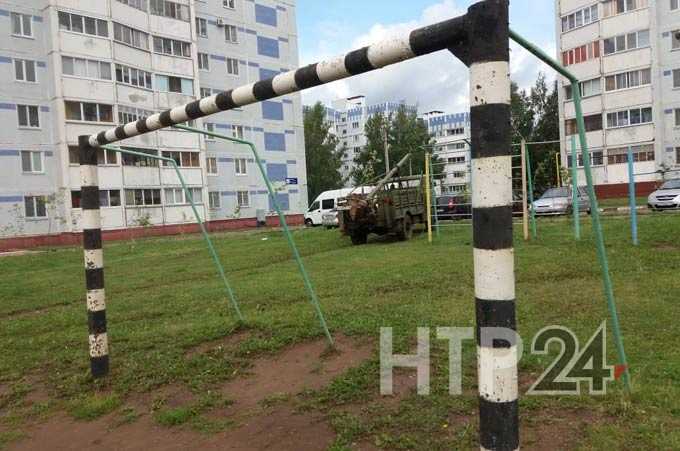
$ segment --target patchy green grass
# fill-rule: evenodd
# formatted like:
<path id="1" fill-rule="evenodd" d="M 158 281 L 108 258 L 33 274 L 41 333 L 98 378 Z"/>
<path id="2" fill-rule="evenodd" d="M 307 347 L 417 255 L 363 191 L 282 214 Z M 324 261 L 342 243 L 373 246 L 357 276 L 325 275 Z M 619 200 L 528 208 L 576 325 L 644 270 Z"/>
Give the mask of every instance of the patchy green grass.
<path id="1" fill-rule="evenodd" d="M 184 384 L 198 396 L 195 404 L 177 407 L 155 406 L 154 418 L 165 426 L 185 425 L 211 434 L 229 425 L 206 417 L 202 412 L 229 402 L 214 396 L 198 397 L 244 369 L 253 357 L 305 340 L 323 336 L 284 238 L 276 231 L 217 234 L 215 243 L 243 311 L 250 334 L 232 350 L 217 348 L 205 353 L 189 353 L 194 347 L 233 334 L 239 329 L 203 242 L 196 236 L 139 240 L 135 243 L 105 243 L 107 303 L 112 374 L 105 381 L 90 380 L 81 249 L 64 248 L 0 260 L 0 409 L 8 414 L 0 419 L 0 447 L 20 437 L 22 422 L 32 418 L 30 412 L 44 408 L 27 406 L 32 383 L 49 388 L 50 403 L 85 421 L 116 411 L 119 423 L 134 422 L 139 413 L 124 405 L 126 398 L 170 384 Z M 605 218 L 604 224 L 613 279 L 635 392 L 630 398 L 623 396 L 621 383 L 612 383 L 607 397 L 522 397 L 521 410 L 524 421 L 581 409 L 596 413 L 605 420 L 577 433 L 581 449 L 680 449 L 680 351 L 676 345 L 680 284 L 680 215 L 647 215 L 640 217 L 640 247 L 631 246 L 627 218 Z M 409 351 L 418 327 L 467 326 L 474 325 L 474 291 L 470 226 L 458 225 L 443 228 L 441 238 L 429 246 L 423 234 L 406 243 L 373 240 L 367 246 L 353 247 L 335 231 L 319 229 L 294 231 L 332 332 L 376 338 L 380 326 L 393 326 L 396 352 Z M 433 339 L 433 394 L 428 397 L 409 396 L 389 410 L 367 406 L 364 415 L 343 410 L 345 406 L 365 403 L 378 384 L 378 362 L 374 358 L 315 392 L 304 394 L 300 407 L 326 413 L 338 435 L 332 449 L 345 449 L 359 440 L 387 449 L 439 449 L 476 446 L 475 348 L 471 342 L 464 345 L 464 396 L 452 397 L 447 394 L 447 352 L 443 342 Z M 529 355 L 532 335 L 547 325 L 559 324 L 573 329 L 583 344 L 608 315 L 589 221 L 583 217 L 583 240 L 575 244 L 568 219 L 539 220 L 539 240 L 525 244 L 516 230 L 518 325 L 525 340 L 521 374 L 540 374 L 555 357 Z M 611 336 L 608 343 L 609 364 L 617 363 Z M 286 400 L 274 395 L 263 403 L 265 408 Z"/>

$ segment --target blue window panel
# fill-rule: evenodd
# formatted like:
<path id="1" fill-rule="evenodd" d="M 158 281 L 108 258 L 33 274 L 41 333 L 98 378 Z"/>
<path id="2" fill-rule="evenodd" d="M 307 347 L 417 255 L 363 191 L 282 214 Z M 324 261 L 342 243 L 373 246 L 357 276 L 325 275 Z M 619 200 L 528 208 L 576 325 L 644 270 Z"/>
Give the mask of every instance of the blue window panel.
<path id="1" fill-rule="evenodd" d="M 263 119 L 273 120 L 277 120 L 281 121 L 284 120 L 283 105 L 281 102 L 268 101 L 261 102 L 262 106 Z"/>
<path id="2" fill-rule="evenodd" d="M 23 202 L 24 199 L 23 196 L 0 196 L 0 203 L 16 203 Z"/>
<path id="3" fill-rule="evenodd" d="M 285 193 L 277 193 L 276 198 L 281 210 L 286 211 L 290 210 L 290 203 L 289 194 Z M 274 204 L 272 201 L 272 197 L 268 195 L 269 203 L 269 209 L 274 211 Z"/>
<path id="4" fill-rule="evenodd" d="M 181 78 L 181 86 L 182 94 L 186 95 L 191 96 L 194 94 L 193 89 L 193 80 Z"/>
<path id="5" fill-rule="evenodd" d="M 19 156 L 20 154 L 21 153 L 17 150 L 7 149 L 0 149 L 0 156 Z"/>
<path id="6" fill-rule="evenodd" d="M 272 163 L 267 164 L 267 175 L 271 181 L 285 181 L 288 176 L 288 169 L 286 164 Z"/>
<path id="7" fill-rule="evenodd" d="M 273 133 L 265 132 L 264 136 L 265 146 L 265 150 L 270 151 L 286 151 L 285 134 L 281 133 Z"/>
<path id="8" fill-rule="evenodd" d="M 16 104 L 4 103 L 0 103 L 0 109 L 15 110 L 16 110 Z"/>
<path id="9" fill-rule="evenodd" d="M 256 22 L 263 24 L 272 26 L 277 27 L 277 13 L 276 9 L 263 5 L 257 4 L 255 6 L 255 14 Z"/>
<path id="10" fill-rule="evenodd" d="M 278 71 L 261 68 L 259 70 L 259 76 L 260 80 L 266 80 L 274 77 L 280 73 Z"/>
<path id="11" fill-rule="evenodd" d="M 257 36 L 257 50 L 259 55 L 267 56 L 274 58 L 279 58 L 279 43 L 277 39 L 268 38 L 261 36 Z"/>
<path id="12" fill-rule="evenodd" d="M 12 63 L 12 58 L 3 56 L 0 56 L 0 63 Z"/>

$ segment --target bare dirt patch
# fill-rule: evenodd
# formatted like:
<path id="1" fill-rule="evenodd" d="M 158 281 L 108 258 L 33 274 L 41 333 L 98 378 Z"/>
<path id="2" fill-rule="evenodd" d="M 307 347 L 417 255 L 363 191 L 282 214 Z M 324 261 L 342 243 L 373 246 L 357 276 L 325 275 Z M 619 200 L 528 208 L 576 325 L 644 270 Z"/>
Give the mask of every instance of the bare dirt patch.
<path id="1" fill-rule="evenodd" d="M 584 436 L 584 430 L 589 426 L 610 420 L 594 411 L 584 409 L 574 410 L 562 410 L 543 410 L 537 413 L 529 413 L 521 419 L 520 427 L 522 442 L 522 449 L 534 451 L 550 451 L 558 449 L 575 449 L 580 441 Z"/>
<path id="2" fill-rule="evenodd" d="M 252 332 L 245 329 L 221 338 L 207 342 L 201 344 L 188 350 L 185 357 L 192 358 L 204 354 L 214 352 L 219 352 L 226 350 L 234 349 L 240 345 L 243 342 L 252 336 Z"/>
<path id="3" fill-rule="evenodd" d="M 120 410 L 90 422 L 77 421 L 62 412 L 39 424 L 29 425 L 24 431 L 28 437 L 7 446 L 11 450 L 55 449 L 68 451 L 87 449 L 107 451 L 156 450 L 178 450 L 195 449 L 244 451 L 277 449 L 285 451 L 310 450 L 325 450 L 334 440 L 335 434 L 324 414 L 315 412 L 299 412 L 288 399 L 305 390 L 322 388 L 349 369 L 359 365 L 374 353 L 375 345 L 369 342 L 356 340 L 342 335 L 336 335 L 336 351 L 328 352 L 325 340 L 316 340 L 294 345 L 273 356 L 263 356 L 253 361 L 252 368 L 237 379 L 226 384 L 220 388 L 225 397 L 233 401 L 232 405 L 212 411 L 209 415 L 234 421 L 233 427 L 213 435 L 202 433 L 185 426 L 169 428 L 158 425 L 153 416 L 154 405 L 162 404 L 163 408 L 176 408 L 194 404 L 197 397 L 181 384 L 175 384 L 126 400 L 124 408 L 133 407 L 139 416 L 136 420 L 120 424 Z M 212 343 L 202 352 L 208 352 L 215 347 Z M 282 401 L 267 404 L 272 399 Z"/>
<path id="4" fill-rule="evenodd" d="M 373 354 L 375 346 L 368 342 L 360 342 L 342 335 L 335 335 L 336 351 L 328 352 L 326 340 L 318 340 L 295 345 L 274 356 L 265 356 L 256 360 L 248 375 L 232 381 L 221 387 L 225 397 L 234 401 L 233 410 L 251 409 L 272 396 L 296 395 L 305 390 L 315 390 L 323 387 L 350 368 L 358 366 Z"/>

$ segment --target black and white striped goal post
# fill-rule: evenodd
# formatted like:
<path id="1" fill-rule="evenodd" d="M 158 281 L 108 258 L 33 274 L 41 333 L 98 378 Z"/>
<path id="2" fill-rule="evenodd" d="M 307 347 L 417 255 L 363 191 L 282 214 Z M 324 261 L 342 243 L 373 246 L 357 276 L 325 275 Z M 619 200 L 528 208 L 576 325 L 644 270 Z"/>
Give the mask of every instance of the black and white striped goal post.
<path id="1" fill-rule="evenodd" d="M 108 144 L 200 118 L 358 75 L 441 50 L 448 50 L 470 67 L 470 78 L 475 294 L 478 334 L 478 357 L 481 448 L 489 450 L 513 450 L 519 448 L 517 364 L 507 365 L 507 355 L 518 355 L 517 344 L 512 340 L 482 340 L 485 329 L 515 330 L 515 285 L 512 228 L 512 202 L 510 104 L 508 0 L 483 0 L 471 6 L 466 15 L 421 28 L 340 56 L 208 97 L 80 139 L 81 157 L 85 163 L 83 167 L 83 216 L 90 322 L 90 351 L 93 375 L 105 374 L 108 367 L 100 224 L 98 198 L 85 194 L 96 187 L 96 147 Z"/>

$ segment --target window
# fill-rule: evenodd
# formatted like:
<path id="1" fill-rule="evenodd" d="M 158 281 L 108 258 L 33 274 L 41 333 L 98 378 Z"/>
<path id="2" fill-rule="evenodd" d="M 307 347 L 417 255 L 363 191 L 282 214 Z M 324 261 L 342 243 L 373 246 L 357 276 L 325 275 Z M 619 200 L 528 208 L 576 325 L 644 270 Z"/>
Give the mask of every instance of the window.
<path id="1" fill-rule="evenodd" d="M 114 40 L 142 50 L 149 50 L 149 35 L 146 33 L 114 22 Z"/>
<path id="2" fill-rule="evenodd" d="M 452 174 L 454 178 L 465 178 L 466 174 L 465 172 L 455 171 L 457 172 L 453 172 L 453 174 Z"/>
<path id="3" fill-rule="evenodd" d="M 225 40 L 228 42 L 233 43 L 238 43 L 237 27 L 233 25 L 225 25 Z"/>
<path id="4" fill-rule="evenodd" d="M 650 34 L 649 30 L 643 30 L 641 31 L 625 34 L 609 38 L 603 40 L 603 47 L 604 55 L 608 55 L 621 52 L 650 46 Z"/>
<path id="5" fill-rule="evenodd" d="M 673 87 L 676 88 L 680 88 L 680 69 L 677 69 L 673 70 Z"/>
<path id="6" fill-rule="evenodd" d="M 187 42 L 155 36 L 153 38 L 154 52 L 157 53 L 181 57 L 191 57 L 191 44 Z"/>
<path id="7" fill-rule="evenodd" d="M 79 148 L 78 146 L 70 146 L 69 144 L 68 148 L 69 158 L 69 164 L 72 165 L 80 165 L 80 161 Z"/>
<path id="8" fill-rule="evenodd" d="M 564 51 L 562 55 L 563 61 L 563 65 L 566 66 L 576 64 L 600 57 L 600 45 L 599 41 L 596 41 L 570 50 Z"/>
<path id="9" fill-rule="evenodd" d="M 237 205 L 240 207 L 249 207 L 249 192 L 247 191 L 237 191 Z"/>
<path id="10" fill-rule="evenodd" d="M 648 144 L 646 145 L 642 145 L 632 146 L 633 160 L 635 162 L 654 161 L 655 159 L 654 144 Z M 607 150 L 607 160 L 609 165 L 627 163 L 628 161 L 628 147 L 621 147 L 619 148 L 612 148 Z"/>
<path id="11" fill-rule="evenodd" d="M 676 149 L 676 164 L 680 164 L 680 147 L 679 147 L 677 148 Z"/>
<path id="12" fill-rule="evenodd" d="M 227 73 L 231 75 L 239 75 L 239 63 L 237 59 L 231 58 L 226 58 Z"/>
<path id="13" fill-rule="evenodd" d="M 117 152 L 112 150 L 102 149 L 97 149 L 97 164 L 102 166 L 107 165 L 117 165 L 118 161 Z"/>
<path id="14" fill-rule="evenodd" d="M 113 123 L 113 109 L 111 105 L 92 103 L 68 101 L 65 101 L 66 117 L 67 120 L 94 122 L 100 122 Z"/>
<path id="15" fill-rule="evenodd" d="M 454 129 L 449 129 L 447 130 L 447 134 L 448 136 L 464 134 L 464 128 L 456 128 Z"/>
<path id="16" fill-rule="evenodd" d="M 112 80 L 111 65 L 110 63 L 100 61 L 62 56 L 62 71 L 64 75 L 76 76 L 81 77 L 105 80 Z"/>
<path id="17" fill-rule="evenodd" d="M 186 197 L 184 190 L 181 188 L 169 188 L 165 190 L 165 201 L 166 205 L 185 205 L 190 203 L 188 195 Z M 196 204 L 202 204 L 202 188 L 188 188 L 189 194 L 192 201 Z"/>
<path id="18" fill-rule="evenodd" d="M 591 166 L 602 166 L 604 163 L 604 154 L 602 150 L 597 150 L 593 151 L 590 151 L 591 162 Z M 577 156 L 577 167 L 583 167 L 583 157 L 580 152 Z M 567 167 L 570 168 L 572 167 L 572 158 L 570 153 L 567 157 Z"/>
<path id="19" fill-rule="evenodd" d="M 167 17 L 188 22 L 190 20 L 189 9 L 188 5 L 184 5 L 166 0 L 150 0 L 150 14 Z"/>
<path id="20" fill-rule="evenodd" d="M 148 72 L 122 65 L 116 63 L 116 81 L 125 84 L 147 89 L 152 90 L 152 74 Z"/>
<path id="21" fill-rule="evenodd" d="M 136 155 L 122 154 L 122 163 L 124 166 L 145 167 L 158 167 L 158 160 L 154 158 L 150 158 Z M 141 153 L 157 156 L 158 154 L 156 150 L 147 149 L 131 148 L 124 148 L 126 149 L 135 151 Z"/>
<path id="22" fill-rule="evenodd" d="M 18 121 L 19 127 L 36 128 L 40 128 L 39 115 L 39 107 L 32 105 L 17 105 Z"/>
<path id="23" fill-rule="evenodd" d="M 163 157 L 172 159 L 180 167 L 200 167 L 199 154 L 198 152 L 191 152 L 169 151 L 163 151 L 162 154 Z M 163 166 L 167 167 L 170 164 L 166 161 L 163 161 Z"/>
<path id="24" fill-rule="evenodd" d="M 209 192 L 209 208 L 212 209 L 219 209 L 221 206 L 221 202 L 220 193 L 218 192 Z"/>
<path id="25" fill-rule="evenodd" d="M 209 55 L 205 53 L 200 53 L 199 51 L 198 56 L 198 66 L 200 70 L 204 70 L 208 71 L 210 70 L 209 63 Z"/>
<path id="26" fill-rule="evenodd" d="M 223 0 L 223 5 L 225 8 L 234 9 L 235 9 L 235 0 Z"/>
<path id="27" fill-rule="evenodd" d="M 603 115 L 599 114 L 584 116 L 585 128 L 586 132 L 597 131 L 602 130 L 603 126 L 602 116 Z M 565 121 L 565 131 L 567 135 L 573 135 L 578 133 L 576 119 L 569 119 Z"/>
<path id="28" fill-rule="evenodd" d="M 648 6 L 648 0 L 609 0 L 602 3 L 603 9 L 603 17 L 608 17 L 623 13 Z"/>
<path id="29" fill-rule="evenodd" d="M 147 118 L 153 115 L 152 111 L 140 109 L 137 108 L 119 105 L 118 108 L 118 123 L 121 125 L 125 125 L 125 124 L 138 121 L 140 119 Z"/>
<path id="30" fill-rule="evenodd" d="M 646 108 L 638 108 L 616 112 L 611 113 L 607 113 L 607 128 L 614 128 L 651 123 L 652 121 L 652 110 L 651 106 Z"/>
<path id="31" fill-rule="evenodd" d="M 18 81 L 33 82 L 33 83 L 37 82 L 36 73 L 36 66 L 35 61 L 30 60 L 14 59 L 15 75 L 15 80 Z"/>
<path id="32" fill-rule="evenodd" d="M 32 16 L 30 15 L 11 12 L 12 34 L 16 36 L 28 37 L 32 37 Z"/>
<path id="33" fill-rule="evenodd" d="M 460 156 L 456 157 L 449 157 L 447 161 L 449 165 L 450 164 L 458 164 L 465 163 L 466 161 L 466 157 L 464 156 Z"/>
<path id="34" fill-rule="evenodd" d="M 680 109 L 675 109 L 674 111 L 675 121 L 675 125 L 676 127 L 680 127 Z"/>
<path id="35" fill-rule="evenodd" d="M 116 0 L 119 2 L 140 10 L 146 12 L 148 9 L 147 0 Z"/>
<path id="36" fill-rule="evenodd" d="M 204 122 L 203 125 L 204 130 L 209 132 L 214 133 L 215 125 L 214 123 L 210 123 Z M 216 139 L 213 137 L 208 135 L 204 135 L 204 139 L 207 141 L 213 141 Z"/>
<path id="37" fill-rule="evenodd" d="M 670 9 L 673 10 L 677 10 L 680 6 L 680 0 L 670 0 Z"/>
<path id="38" fill-rule="evenodd" d="M 589 80 L 579 83 L 581 95 L 582 99 L 588 97 L 601 94 L 601 81 L 599 77 L 595 79 Z M 573 97 L 572 86 L 568 84 L 565 88 L 565 94 L 566 100 L 572 100 Z"/>
<path id="39" fill-rule="evenodd" d="M 101 37 L 108 37 L 108 23 L 107 21 L 60 11 L 58 12 L 59 26 L 60 30 L 61 30 Z"/>
<path id="40" fill-rule="evenodd" d="M 155 75 L 156 85 L 156 89 L 161 92 L 175 92 L 190 96 L 194 96 L 193 80 L 176 77 L 161 75 Z"/>
<path id="41" fill-rule="evenodd" d="M 42 152 L 32 151 L 21 151 L 22 172 L 27 173 L 43 173 L 43 156 Z"/>
<path id="42" fill-rule="evenodd" d="M 566 16 L 562 17 L 562 32 L 566 32 L 576 28 L 590 24 L 598 21 L 598 9 L 597 5 L 594 5 L 575 12 Z"/>
<path id="43" fill-rule="evenodd" d="M 680 49 L 680 30 L 675 30 L 671 32 L 672 46 L 672 50 L 675 50 Z"/>
<path id="44" fill-rule="evenodd" d="M 243 139 L 244 137 L 244 130 L 243 126 L 239 125 L 232 125 L 232 133 L 233 137 L 239 139 Z"/>
<path id="45" fill-rule="evenodd" d="M 121 201 L 120 190 L 99 190 L 99 195 L 100 207 L 121 207 Z M 72 208 L 81 208 L 82 195 L 81 191 L 71 191 L 71 196 Z"/>
<path id="46" fill-rule="evenodd" d="M 46 196 L 24 196 L 25 210 L 25 218 L 47 218 Z"/>
<path id="47" fill-rule="evenodd" d="M 235 171 L 236 175 L 247 175 L 247 160 L 244 158 L 237 158 L 234 160 L 235 164 Z"/>
<path id="48" fill-rule="evenodd" d="M 161 189 L 125 189 L 125 206 L 146 206 L 161 205 Z"/>
<path id="49" fill-rule="evenodd" d="M 217 157 L 207 157 L 206 161 L 207 173 L 207 174 L 212 175 L 217 175 L 218 173 Z"/>
<path id="50" fill-rule="evenodd" d="M 196 17 L 196 26 L 197 34 L 199 37 L 208 38 L 207 20 L 203 18 Z"/>
<path id="51" fill-rule="evenodd" d="M 607 92 L 623 89 L 643 86 L 651 84 L 651 69 L 643 69 L 609 76 L 605 77 L 605 88 Z"/>
<path id="52" fill-rule="evenodd" d="M 211 88 L 200 88 L 200 97 L 203 98 L 209 97 L 212 95 L 212 91 Z"/>

